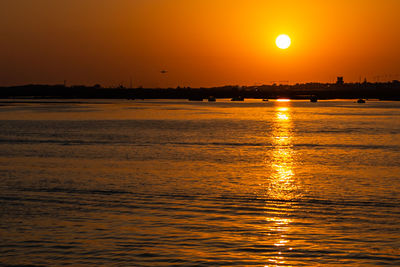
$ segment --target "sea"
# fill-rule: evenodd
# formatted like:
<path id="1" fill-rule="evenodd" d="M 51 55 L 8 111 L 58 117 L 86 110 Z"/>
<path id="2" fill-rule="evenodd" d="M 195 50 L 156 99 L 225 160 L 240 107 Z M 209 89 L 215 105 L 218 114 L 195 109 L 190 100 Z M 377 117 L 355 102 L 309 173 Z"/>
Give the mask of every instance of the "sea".
<path id="1" fill-rule="evenodd" d="M 215 102 L 192 102 L 184 100 L 13 100 L 0 101 L 0 266 L 400 266 L 400 102 L 370 101 L 360 104 L 353 100 L 308 101 L 283 99 L 266 101 L 251 99 L 241 102 L 219 99 Z"/>

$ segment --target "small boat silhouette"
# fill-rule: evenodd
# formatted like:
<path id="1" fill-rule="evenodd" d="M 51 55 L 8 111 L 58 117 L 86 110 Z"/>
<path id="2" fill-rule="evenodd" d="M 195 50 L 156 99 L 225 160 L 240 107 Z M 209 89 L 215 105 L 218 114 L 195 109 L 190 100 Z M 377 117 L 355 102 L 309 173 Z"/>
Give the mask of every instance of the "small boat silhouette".
<path id="1" fill-rule="evenodd" d="M 209 96 L 208 98 L 208 102 L 215 102 L 216 100 L 217 99 L 213 96 Z"/>
<path id="2" fill-rule="evenodd" d="M 314 102 L 314 103 L 318 101 L 318 100 L 317 96 L 314 95 L 310 97 L 310 102 Z"/>
<path id="3" fill-rule="evenodd" d="M 360 99 L 357 100 L 357 103 L 365 103 L 366 101 L 365 100 L 360 98 Z"/>

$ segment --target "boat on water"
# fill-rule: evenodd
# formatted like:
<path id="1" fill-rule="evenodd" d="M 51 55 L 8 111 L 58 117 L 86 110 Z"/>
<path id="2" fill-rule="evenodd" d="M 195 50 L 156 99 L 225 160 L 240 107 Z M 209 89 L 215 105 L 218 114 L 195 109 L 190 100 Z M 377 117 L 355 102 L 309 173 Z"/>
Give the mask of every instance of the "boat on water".
<path id="1" fill-rule="evenodd" d="M 263 102 L 268 102 L 270 100 L 268 99 L 262 99 Z"/>
<path id="2" fill-rule="evenodd" d="M 314 95 L 310 97 L 310 102 L 316 103 L 318 100 L 317 96 Z"/>
<path id="3" fill-rule="evenodd" d="M 234 97 L 230 100 L 233 101 L 244 101 L 244 97 L 240 96 L 236 97 Z"/>
<path id="4" fill-rule="evenodd" d="M 365 100 L 360 98 L 360 99 L 357 100 L 357 103 L 365 103 L 366 101 Z"/>
<path id="5" fill-rule="evenodd" d="M 216 100 L 217 99 L 213 96 L 209 96 L 208 98 L 208 102 L 215 102 Z"/>

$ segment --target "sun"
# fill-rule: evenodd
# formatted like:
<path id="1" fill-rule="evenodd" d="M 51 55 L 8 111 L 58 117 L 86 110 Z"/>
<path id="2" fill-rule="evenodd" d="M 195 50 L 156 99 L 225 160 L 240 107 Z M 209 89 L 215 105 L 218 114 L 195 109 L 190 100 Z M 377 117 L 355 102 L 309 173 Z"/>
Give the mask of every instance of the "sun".
<path id="1" fill-rule="evenodd" d="M 276 39 L 276 43 L 277 47 L 281 49 L 285 49 L 289 48 L 291 44 L 291 40 L 289 36 L 285 34 L 280 34 Z"/>

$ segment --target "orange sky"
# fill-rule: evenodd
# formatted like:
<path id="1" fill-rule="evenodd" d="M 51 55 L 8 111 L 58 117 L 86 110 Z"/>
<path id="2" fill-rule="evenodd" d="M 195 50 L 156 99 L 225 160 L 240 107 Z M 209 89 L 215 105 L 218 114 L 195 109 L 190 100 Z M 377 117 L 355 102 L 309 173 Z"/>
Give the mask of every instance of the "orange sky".
<path id="1" fill-rule="evenodd" d="M 69 84 L 91 84 L 99 83 L 109 87 L 123 83 L 127 87 L 131 76 L 134 86 L 154 87 L 242 85 L 269 84 L 273 81 L 306 82 L 313 81 L 334 82 L 337 76 L 344 76 L 346 81 L 359 81 L 360 77 L 373 81 L 400 79 L 400 0 L 327 0 L 323 1 L 209 0 L 0 0 L 0 85 L 10 85 L 32 83 L 61 83 L 66 79 Z M 287 50 L 280 50 L 275 45 L 275 38 L 282 33 L 287 33 L 292 39 L 292 46 Z M 162 69 L 168 70 L 167 74 L 159 73 Z"/>

